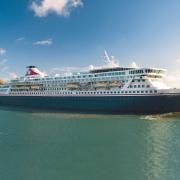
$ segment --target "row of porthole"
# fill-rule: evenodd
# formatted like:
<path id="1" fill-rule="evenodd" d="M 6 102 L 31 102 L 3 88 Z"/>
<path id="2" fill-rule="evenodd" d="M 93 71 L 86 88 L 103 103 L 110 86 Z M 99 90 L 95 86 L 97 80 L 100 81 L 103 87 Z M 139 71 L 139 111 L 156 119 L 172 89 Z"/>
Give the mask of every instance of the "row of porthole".
<path id="1" fill-rule="evenodd" d="M 149 91 L 115 91 L 107 92 L 109 91 L 105 92 L 100 91 L 98 92 L 76 92 L 76 94 L 131 94 L 134 93 L 132 94 L 139 93 L 147 93 L 145 94 L 150 93 L 157 93 L 157 90 L 153 90 L 155 91 L 151 90 Z"/>
<path id="2" fill-rule="evenodd" d="M 152 90 L 148 91 L 114 91 L 108 92 L 110 91 L 104 92 L 100 91 L 94 92 L 76 92 L 76 94 L 133 94 L 131 93 L 135 94 L 138 93 L 136 94 L 140 93 L 144 94 L 144 93 L 148 94 L 146 93 L 157 93 L 157 92 L 155 89 L 154 91 Z M 20 92 L 16 93 L 10 93 L 13 94 L 25 94 L 23 95 L 28 94 L 42 95 L 47 94 L 74 94 L 71 92 L 42 92 L 44 93 L 40 92 L 32 92 L 26 93 L 28 92 L 23 92 L 19 93 Z"/>

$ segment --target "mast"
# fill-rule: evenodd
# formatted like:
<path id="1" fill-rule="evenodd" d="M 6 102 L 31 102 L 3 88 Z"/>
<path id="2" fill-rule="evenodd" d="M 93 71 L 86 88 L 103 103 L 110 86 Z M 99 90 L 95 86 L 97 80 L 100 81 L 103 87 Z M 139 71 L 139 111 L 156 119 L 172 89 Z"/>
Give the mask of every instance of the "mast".
<path id="1" fill-rule="evenodd" d="M 110 64 L 111 60 L 106 50 L 104 50 L 104 57 L 103 55 L 104 61 L 105 59 L 108 64 L 109 62 Z"/>

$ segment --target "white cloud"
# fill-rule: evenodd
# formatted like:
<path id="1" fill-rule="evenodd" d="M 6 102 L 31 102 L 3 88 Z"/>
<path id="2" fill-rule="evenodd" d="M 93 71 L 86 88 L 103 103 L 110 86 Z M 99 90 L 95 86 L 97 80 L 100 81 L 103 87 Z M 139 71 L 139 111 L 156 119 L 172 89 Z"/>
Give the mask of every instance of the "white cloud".
<path id="1" fill-rule="evenodd" d="M 37 41 L 32 44 L 36 45 L 48 45 L 48 46 L 52 44 L 53 42 L 53 40 L 51 38 L 46 40 Z"/>
<path id="2" fill-rule="evenodd" d="M 56 13 L 57 15 L 68 16 L 73 8 L 76 8 L 80 6 L 83 6 L 82 0 L 38 0 L 34 0 L 32 3 L 30 8 L 34 11 L 35 15 L 39 17 L 45 17 L 50 13 Z"/>
<path id="3" fill-rule="evenodd" d="M 139 68 L 139 66 L 135 63 L 137 62 L 133 62 L 128 66 L 131 68 Z"/>
<path id="4" fill-rule="evenodd" d="M 180 63 L 180 58 L 176 59 L 176 62 L 179 63 Z"/>
<path id="5" fill-rule="evenodd" d="M 81 6 L 83 6 L 83 4 L 82 0 L 72 0 L 72 6 L 76 8 L 76 7 Z"/>
<path id="6" fill-rule="evenodd" d="M 0 55 L 4 55 L 6 52 L 6 50 L 2 48 L 0 48 Z"/>
<path id="7" fill-rule="evenodd" d="M 1 79 L 5 80 L 6 81 L 7 80 L 14 79 L 18 77 L 16 73 L 11 70 L 10 66 L 6 65 L 5 65 L 1 67 L 0 68 L 0 75 Z"/>
<path id="8" fill-rule="evenodd" d="M 10 72 L 9 74 L 10 78 L 14 79 L 18 77 L 18 75 L 14 72 Z"/>
<path id="9" fill-rule="evenodd" d="M 24 37 L 20 37 L 16 39 L 16 42 L 20 42 L 25 40 L 25 38 Z"/>
<path id="10" fill-rule="evenodd" d="M 165 83 L 170 87 L 175 88 L 180 88 L 180 70 L 170 70 L 172 71 L 168 71 L 164 79 Z M 176 63 L 180 64 L 180 58 L 177 58 L 176 61 Z"/>
<path id="11" fill-rule="evenodd" d="M 180 88 L 180 71 L 169 71 L 164 79 L 165 83 L 170 87 L 175 88 Z"/>

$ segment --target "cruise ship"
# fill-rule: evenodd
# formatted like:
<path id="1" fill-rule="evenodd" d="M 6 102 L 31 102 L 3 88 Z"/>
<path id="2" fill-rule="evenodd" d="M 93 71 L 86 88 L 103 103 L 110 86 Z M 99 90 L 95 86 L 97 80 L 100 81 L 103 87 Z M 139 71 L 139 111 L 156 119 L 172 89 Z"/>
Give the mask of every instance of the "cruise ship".
<path id="1" fill-rule="evenodd" d="M 96 68 L 83 72 L 75 72 L 58 75 L 50 76 L 43 73 L 35 66 L 28 66 L 25 76 L 10 80 L 0 85 L 0 106 L 42 109 L 47 110 L 70 111 L 91 112 L 95 112 L 137 114 L 176 112 L 180 112 L 180 90 L 178 89 L 168 87 L 163 80 L 167 70 L 156 68 L 120 67 L 122 66 L 117 66 Z M 112 63 L 113 59 L 105 52 L 105 58 L 108 63 Z"/>

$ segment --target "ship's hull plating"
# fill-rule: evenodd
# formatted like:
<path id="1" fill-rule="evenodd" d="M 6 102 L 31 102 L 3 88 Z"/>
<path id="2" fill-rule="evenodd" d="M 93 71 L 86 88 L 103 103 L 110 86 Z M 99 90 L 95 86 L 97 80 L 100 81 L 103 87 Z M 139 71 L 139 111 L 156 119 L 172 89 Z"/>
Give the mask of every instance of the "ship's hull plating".
<path id="1" fill-rule="evenodd" d="M 13 107 L 41 109 L 54 110 L 58 110 L 62 111 L 66 110 L 71 111 L 91 112 L 124 113 L 153 113 L 176 112 L 180 112 L 180 95 L 173 95 L 145 96 L 117 96 L 112 96 L 56 96 L 0 96 L 0 106 L 6 106 Z"/>

